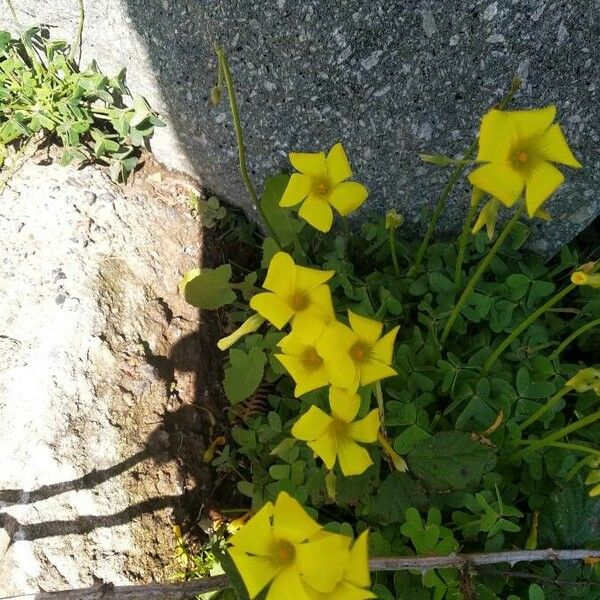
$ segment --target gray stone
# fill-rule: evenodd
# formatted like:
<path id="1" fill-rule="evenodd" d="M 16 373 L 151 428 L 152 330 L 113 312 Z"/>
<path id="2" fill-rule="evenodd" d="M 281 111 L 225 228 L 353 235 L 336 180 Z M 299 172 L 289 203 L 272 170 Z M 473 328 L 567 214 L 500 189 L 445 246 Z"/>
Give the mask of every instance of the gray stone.
<path id="1" fill-rule="evenodd" d="M 173 559 L 172 514 L 188 482 L 172 449 L 199 437 L 194 432 L 170 441 L 163 423 L 163 414 L 174 415 L 195 401 L 195 372 L 173 360 L 173 348 L 195 331 L 199 315 L 178 295 L 177 284 L 183 272 L 199 263 L 200 243 L 198 228 L 182 201 L 183 194 L 142 186 L 143 171 L 134 188 L 118 189 L 101 170 L 42 166 L 28 159 L 0 195 L 0 420 L 4 431 L 0 437 L 0 597 L 89 586 L 99 579 L 119 585 L 165 579 L 165 569 Z"/>
<path id="2" fill-rule="evenodd" d="M 228 50 L 246 131 L 251 168 L 259 184 L 267 174 L 288 168 L 288 151 L 325 149 L 340 139 L 346 144 L 357 177 L 371 188 L 370 206 L 380 210 L 393 205 L 412 222 L 418 221 L 422 207 L 433 207 L 447 173 L 419 161 L 418 152 L 461 155 L 475 134 L 482 114 L 505 92 L 515 72 L 525 80 L 514 106 L 525 107 L 558 104 L 558 117 L 584 170 L 567 174 L 567 182 L 547 205 L 556 218 L 551 224 L 536 224 L 538 246 L 551 253 L 599 214 L 600 165 L 597 149 L 600 138 L 600 105 L 598 101 L 600 17 L 600 1 L 516 0 L 398 0 L 387 2 L 351 0 L 293 2 L 289 0 L 249 2 L 245 0 L 96 0 L 88 2 L 84 38 L 84 58 L 96 57 L 106 72 L 127 65 L 132 89 L 144 94 L 167 118 L 170 128 L 158 134 L 152 146 L 164 162 L 198 176 L 216 193 L 249 207 L 237 169 L 234 138 L 226 104 L 213 108 L 207 101 L 216 76 L 212 44 L 217 41 Z M 73 33 L 77 18 L 77 3 L 71 0 L 18 0 L 22 21 L 51 23 L 53 32 Z M 441 229 L 453 229 L 465 214 L 468 192 L 463 184 L 451 198 Z"/>

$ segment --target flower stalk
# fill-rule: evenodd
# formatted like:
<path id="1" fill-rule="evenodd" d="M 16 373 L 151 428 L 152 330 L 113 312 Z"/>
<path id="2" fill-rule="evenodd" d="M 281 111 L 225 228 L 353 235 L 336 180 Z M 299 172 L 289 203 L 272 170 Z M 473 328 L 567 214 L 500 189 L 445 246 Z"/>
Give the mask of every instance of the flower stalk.
<path id="1" fill-rule="evenodd" d="M 541 407 L 524 422 L 519 426 L 519 430 L 524 430 L 532 424 L 537 421 L 558 403 L 573 387 L 567 385 L 560 390 L 554 395 Z"/>
<path id="2" fill-rule="evenodd" d="M 553 352 L 549 357 L 551 360 L 558 358 L 563 351 L 578 337 L 584 333 L 599 325 L 600 325 L 600 318 L 589 322 L 583 325 L 564 340 Z"/>

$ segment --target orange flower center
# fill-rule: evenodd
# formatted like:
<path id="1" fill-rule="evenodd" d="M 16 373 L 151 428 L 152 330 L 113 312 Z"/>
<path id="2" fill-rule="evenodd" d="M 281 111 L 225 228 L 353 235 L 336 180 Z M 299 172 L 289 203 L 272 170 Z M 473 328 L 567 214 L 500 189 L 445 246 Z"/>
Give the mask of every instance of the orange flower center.
<path id="1" fill-rule="evenodd" d="M 323 359 L 319 355 L 314 347 L 309 347 L 303 352 L 301 360 L 303 364 L 308 370 L 313 371 L 317 370 L 321 367 L 323 363 Z"/>
<path id="2" fill-rule="evenodd" d="M 299 292 L 295 292 L 290 299 L 290 305 L 294 311 L 299 312 L 305 310 L 308 306 L 310 302 L 308 297 L 306 294 Z"/>
<path id="3" fill-rule="evenodd" d="M 323 179 L 322 179 L 315 181 L 314 189 L 315 193 L 322 196 L 326 195 L 329 191 L 330 185 L 329 187 L 329 182 Z"/>
<path id="4" fill-rule="evenodd" d="M 341 438 L 347 437 L 347 433 L 349 428 L 349 424 L 345 422 L 338 419 L 334 419 L 329 426 L 331 434 L 336 438 L 340 439 Z"/>
<path id="5" fill-rule="evenodd" d="M 273 562 L 279 565 L 286 565 L 294 561 L 295 555 L 295 548 L 293 544 L 285 540 L 279 540 L 274 542 L 271 548 L 271 555 Z"/>
<path id="6" fill-rule="evenodd" d="M 350 349 L 349 353 L 351 357 L 354 361 L 360 363 L 365 361 L 368 355 L 369 351 L 368 346 L 364 343 L 359 341 L 354 344 Z"/>
<path id="7" fill-rule="evenodd" d="M 518 162 L 522 163 L 526 163 L 529 159 L 529 158 L 528 154 L 524 151 L 521 151 L 517 153 L 516 158 Z"/>

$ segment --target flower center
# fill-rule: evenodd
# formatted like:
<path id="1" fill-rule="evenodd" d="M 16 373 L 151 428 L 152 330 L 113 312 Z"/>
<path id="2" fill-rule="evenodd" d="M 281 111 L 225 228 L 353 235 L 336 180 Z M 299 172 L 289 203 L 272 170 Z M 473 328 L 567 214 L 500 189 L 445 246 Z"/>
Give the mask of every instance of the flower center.
<path id="1" fill-rule="evenodd" d="M 310 371 L 314 371 L 320 368 L 323 363 L 322 358 L 318 354 L 314 347 L 308 347 L 304 352 L 301 359 L 304 366 Z"/>
<path id="2" fill-rule="evenodd" d="M 309 299 L 307 295 L 303 293 L 299 292 L 295 292 L 290 299 L 290 305 L 295 311 L 299 312 L 304 310 L 308 307 L 309 303 Z"/>
<path id="3" fill-rule="evenodd" d="M 363 342 L 358 341 L 350 349 L 349 353 L 352 359 L 356 362 L 364 362 L 368 355 L 369 349 L 367 345 Z"/>
<path id="4" fill-rule="evenodd" d="M 271 556 L 274 563 L 282 566 L 290 564 L 295 559 L 295 548 L 293 544 L 285 540 L 279 540 L 274 542 L 271 548 Z"/>
<path id="5" fill-rule="evenodd" d="M 534 168 L 536 155 L 535 154 L 535 147 L 531 148 L 531 142 L 520 144 L 513 148 L 510 154 L 510 158 L 513 168 L 525 173 L 529 172 Z"/>
<path id="6" fill-rule="evenodd" d="M 347 436 L 348 429 L 350 424 L 338 419 L 334 419 L 329 426 L 331 434 L 336 438 L 339 439 Z"/>
<path id="7" fill-rule="evenodd" d="M 315 181 L 314 189 L 316 194 L 318 195 L 325 196 L 329 191 L 329 182 L 323 179 L 322 179 Z"/>

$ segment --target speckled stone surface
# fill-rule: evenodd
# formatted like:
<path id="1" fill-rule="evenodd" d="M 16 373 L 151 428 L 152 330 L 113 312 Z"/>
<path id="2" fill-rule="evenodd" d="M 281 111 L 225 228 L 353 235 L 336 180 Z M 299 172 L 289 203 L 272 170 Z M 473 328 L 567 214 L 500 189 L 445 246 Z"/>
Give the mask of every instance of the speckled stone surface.
<path id="1" fill-rule="evenodd" d="M 556 217 L 537 234 L 537 248 L 551 253 L 600 213 L 600 106 L 598 91 L 600 84 L 600 0 L 399 0 L 380 2 L 361 0 L 258 0 L 96 0 L 88 2 L 83 55 L 94 56 L 107 71 L 126 63 L 132 88 L 143 92 L 168 118 L 171 133 L 162 132 L 153 146 L 164 161 L 200 176 L 207 186 L 236 203 L 248 205 L 238 172 L 232 128 L 225 101 L 215 109 L 207 102 L 215 76 L 215 61 L 211 48 L 216 40 L 228 50 L 244 121 L 251 166 L 259 185 L 265 175 L 288 167 L 286 155 L 291 150 L 318 150 L 341 140 L 346 145 L 356 174 L 371 189 L 371 207 L 395 207 L 411 221 L 418 221 L 423 206 L 432 207 L 447 175 L 438 168 L 419 162 L 418 152 L 462 154 L 475 134 L 481 116 L 506 90 L 514 73 L 525 82 L 513 106 L 526 107 L 557 103 L 559 119 L 584 170 L 567 174 L 567 182 L 547 206 Z M 23 20 L 43 20 L 71 33 L 75 28 L 77 3 L 72 0 L 19 0 Z M 463 184 L 451 198 L 441 228 L 450 230 L 464 214 L 468 193 Z"/>

